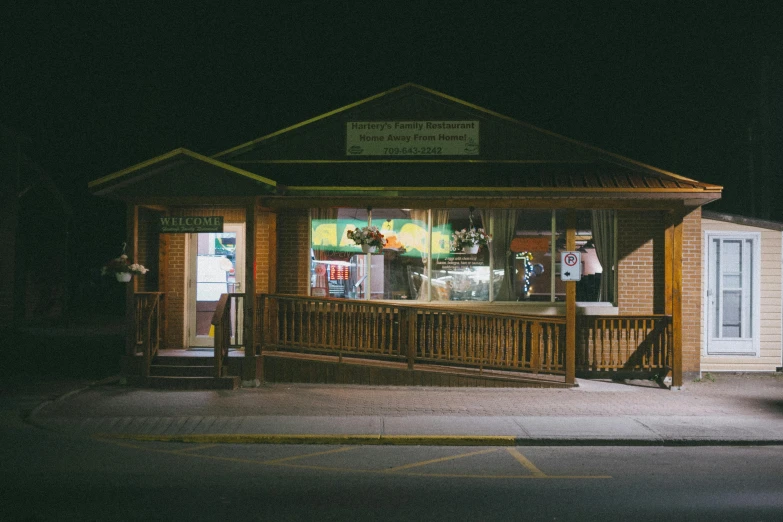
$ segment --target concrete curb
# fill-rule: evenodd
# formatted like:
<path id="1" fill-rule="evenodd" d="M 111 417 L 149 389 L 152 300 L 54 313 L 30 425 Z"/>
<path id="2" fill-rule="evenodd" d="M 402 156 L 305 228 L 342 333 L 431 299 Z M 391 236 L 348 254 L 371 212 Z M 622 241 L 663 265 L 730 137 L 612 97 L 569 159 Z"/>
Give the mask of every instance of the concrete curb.
<path id="1" fill-rule="evenodd" d="M 38 427 L 44 427 L 43 424 L 35 420 L 36 415 L 45 407 L 53 403 L 66 400 L 68 398 L 83 392 L 94 387 L 102 386 L 119 382 L 121 378 L 120 375 L 114 375 L 88 384 L 79 388 L 67 392 L 60 396 L 50 400 L 43 401 L 30 411 L 23 419 L 25 421 L 35 425 Z"/>
<path id="2" fill-rule="evenodd" d="M 726 440 L 704 439 L 643 439 L 533 439 L 511 436 L 406 435 L 325 435 L 303 434 L 198 434 L 166 435 L 128 434 L 95 434 L 91 437 L 104 440 L 131 440 L 141 442 L 174 442 L 204 444 L 264 444 L 297 445 L 305 444 L 318 445 L 396 445 L 447 446 L 642 446 L 654 447 L 743 446 L 783 446 L 783 439 L 775 440 Z"/>

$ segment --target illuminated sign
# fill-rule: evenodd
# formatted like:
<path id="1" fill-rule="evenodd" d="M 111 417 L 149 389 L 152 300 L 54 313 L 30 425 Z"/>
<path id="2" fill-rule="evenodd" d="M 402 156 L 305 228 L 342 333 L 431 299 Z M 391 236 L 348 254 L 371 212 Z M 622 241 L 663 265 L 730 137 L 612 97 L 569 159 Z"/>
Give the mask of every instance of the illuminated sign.
<path id="1" fill-rule="evenodd" d="M 462 121 L 426 120 L 424 121 L 383 121 L 347 122 L 346 139 L 346 155 L 351 156 L 455 156 L 479 154 L 479 121 L 474 120 Z"/>
<path id="2" fill-rule="evenodd" d="M 384 250 L 393 250 L 404 256 L 419 256 L 426 255 L 428 251 L 428 243 L 427 224 L 421 221 L 408 219 L 395 219 L 389 220 L 380 219 L 371 221 L 380 230 L 387 242 Z M 347 232 L 367 225 L 367 221 L 350 219 L 328 220 L 313 219 L 311 225 L 311 247 L 315 250 L 344 251 L 360 253 L 362 248 L 347 237 Z M 432 254 L 450 254 L 450 245 L 451 229 L 450 224 L 433 228 L 432 239 Z"/>
<path id="3" fill-rule="evenodd" d="M 349 279 L 349 267 L 345 265 L 336 265 L 332 264 L 329 268 L 329 280 L 345 280 Z"/>

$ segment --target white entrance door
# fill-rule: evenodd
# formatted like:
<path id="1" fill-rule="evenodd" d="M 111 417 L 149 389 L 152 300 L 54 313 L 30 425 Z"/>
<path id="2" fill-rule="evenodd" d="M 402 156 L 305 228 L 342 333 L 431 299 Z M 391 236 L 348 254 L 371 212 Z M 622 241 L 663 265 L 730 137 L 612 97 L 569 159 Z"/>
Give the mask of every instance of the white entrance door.
<path id="1" fill-rule="evenodd" d="M 707 355 L 753 355 L 757 353 L 759 334 L 759 293 L 758 282 L 759 260 L 759 240 L 757 234 L 728 234 L 708 233 L 706 238 L 707 244 L 707 287 L 706 292 L 707 336 Z"/>
<path id="2" fill-rule="evenodd" d="M 244 243 L 244 224 L 225 224 L 223 233 L 208 233 L 190 234 L 188 244 L 188 265 L 189 269 L 187 309 L 188 315 L 188 341 L 190 347 L 214 347 L 214 332 L 211 327 L 212 317 L 221 294 L 235 292 L 239 293 L 244 291 L 245 248 Z"/>

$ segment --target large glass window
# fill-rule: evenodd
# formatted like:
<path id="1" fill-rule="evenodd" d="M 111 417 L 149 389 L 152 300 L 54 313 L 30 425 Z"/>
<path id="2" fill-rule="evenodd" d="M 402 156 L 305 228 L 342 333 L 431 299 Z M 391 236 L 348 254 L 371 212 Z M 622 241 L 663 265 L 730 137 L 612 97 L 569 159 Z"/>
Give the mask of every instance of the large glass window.
<path id="1" fill-rule="evenodd" d="M 485 232 L 480 211 L 464 209 L 436 209 L 432 211 L 433 215 L 432 241 L 431 300 L 436 301 L 490 301 L 490 252 L 488 244 L 482 244 L 481 238 L 471 238 L 470 230 L 479 235 Z M 471 249 L 469 242 L 475 243 Z"/>
<path id="2" fill-rule="evenodd" d="M 402 299 L 426 301 L 556 301 L 565 299 L 565 283 L 560 280 L 560 253 L 565 247 L 565 211 L 542 210 L 450 208 L 444 209 L 314 209 L 311 214 L 311 295 L 356 299 Z M 612 211 L 577 211 L 576 248 L 582 253 L 581 280 L 577 284 L 577 301 L 611 301 L 601 283 L 604 270 L 598 254 L 593 229 L 595 222 L 601 227 L 605 259 L 614 259 L 613 242 L 614 219 Z M 366 253 L 348 236 L 348 232 L 368 226 L 376 227 L 384 236 L 387 245 L 377 253 Z M 478 248 L 471 248 L 465 237 L 470 230 L 491 235 L 491 241 L 480 240 Z"/>
<path id="3" fill-rule="evenodd" d="M 416 299 L 420 290 L 421 280 L 412 281 L 410 274 L 422 274 L 427 260 L 427 212 L 407 209 L 314 209 L 311 214 L 311 295 L 361 299 Z M 387 245 L 377 253 L 364 253 L 361 247 L 348 237 L 348 232 L 374 225 L 383 235 Z"/>

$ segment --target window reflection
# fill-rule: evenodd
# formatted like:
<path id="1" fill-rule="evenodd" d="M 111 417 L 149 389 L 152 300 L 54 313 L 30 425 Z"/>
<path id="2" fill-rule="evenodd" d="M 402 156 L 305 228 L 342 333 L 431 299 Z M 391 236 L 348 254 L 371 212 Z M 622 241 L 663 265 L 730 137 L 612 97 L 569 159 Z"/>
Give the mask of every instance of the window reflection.
<path id="1" fill-rule="evenodd" d="M 466 230 L 484 228 L 481 213 L 473 209 L 441 209 L 433 210 L 433 232 L 432 243 L 433 257 L 431 297 L 433 301 L 489 301 L 489 286 L 490 274 L 489 263 L 490 253 L 488 246 L 481 246 L 477 252 L 472 252 L 467 248 L 463 248 L 458 251 L 452 240 L 454 233 Z"/>
<path id="2" fill-rule="evenodd" d="M 565 211 L 510 209 L 451 209 L 312 209 L 311 214 L 311 295 L 358 299 L 394 299 L 428 301 L 548 301 L 565 299 L 565 283 L 560 280 L 560 252 L 565 249 Z M 582 254 L 582 280 L 577 283 L 577 301 L 600 301 L 602 271 L 591 231 L 595 216 L 589 211 L 577 211 L 576 247 Z M 347 231 L 370 225 L 377 226 L 387 241 L 385 248 L 377 254 L 367 254 L 347 236 Z M 492 237 L 492 241 L 473 252 L 466 248 L 456 249 L 452 242 L 454 231 L 484 228 Z"/>

